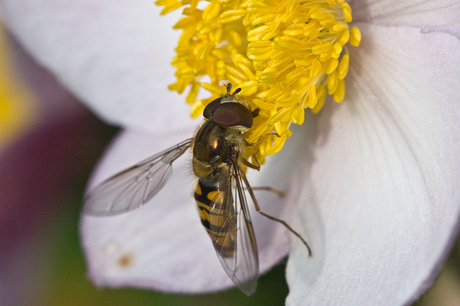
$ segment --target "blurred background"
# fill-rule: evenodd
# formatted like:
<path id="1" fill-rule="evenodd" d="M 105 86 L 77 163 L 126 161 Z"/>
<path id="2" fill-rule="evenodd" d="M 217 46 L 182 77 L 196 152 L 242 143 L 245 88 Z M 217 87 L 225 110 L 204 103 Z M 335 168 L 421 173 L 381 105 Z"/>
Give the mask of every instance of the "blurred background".
<path id="1" fill-rule="evenodd" d="M 85 264 L 78 236 L 78 225 L 82 199 L 86 182 L 94 165 L 111 139 L 118 132 L 117 128 L 106 125 L 84 108 L 75 98 L 59 85 L 49 73 L 37 65 L 7 33 L 0 23 L 0 306 L 33 305 L 219 305 L 283 305 L 289 290 L 284 277 L 285 260 L 260 278 L 257 292 L 248 298 L 236 289 L 207 295 L 172 295 L 148 290 L 95 288 L 87 278 Z M 460 280 L 459 245 L 458 241 L 434 286 L 416 305 L 460 305 Z"/>

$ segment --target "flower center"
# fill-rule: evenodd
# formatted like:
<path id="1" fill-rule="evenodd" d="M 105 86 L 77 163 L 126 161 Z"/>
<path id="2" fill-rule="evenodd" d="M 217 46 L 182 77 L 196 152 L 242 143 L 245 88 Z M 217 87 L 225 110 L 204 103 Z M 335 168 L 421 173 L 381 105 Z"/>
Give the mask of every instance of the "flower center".
<path id="1" fill-rule="evenodd" d="M 165 6 L 162 15 L 180 7 L 184 4 L 191 4 L 183 10 L 184 17 L 173 28 L 183 30 L 176 49 L 177 54 L 172 63 L 176 70 L 177 81 L 168 88 L 181 93 L 190 85 L 190 89 L 186 101 L 191 104 L 191 117 L 198 117 L 207 104 L 226 90 L 220 81 L 230 81 L 235 88 L 241 87 L 242 91 L 239 95 L 249 102 L 252 108 L 260 108 L 259 116 L 255 118 L 253 127 L 244 135 L 250 144 L 261 139 L 253 152 L 262 163 L 265 156 L 278 153 L 292 133 L 289 129 L 291 123 L 302 124 L 304 120 L 304 108 L 310 108 L 313 113 L 319 112 L 323 105 L 327 94 L 332 95 L 335 101 L 341 102 L 345 94 L 345 86 L 344 79 L 348 72 L 349 56 L 346 44 L 358 46 L 362 37 L 358 28 L 349 28 L 348 23 L 352 21 L 351 8 L 344 0 L 214 0 L 204 9 L 197 9 L 198 1 L 158 0 L 156 4 Z M 196 99 L 200 88 L 207 90 L 213 95 L 205 99 Z"/>

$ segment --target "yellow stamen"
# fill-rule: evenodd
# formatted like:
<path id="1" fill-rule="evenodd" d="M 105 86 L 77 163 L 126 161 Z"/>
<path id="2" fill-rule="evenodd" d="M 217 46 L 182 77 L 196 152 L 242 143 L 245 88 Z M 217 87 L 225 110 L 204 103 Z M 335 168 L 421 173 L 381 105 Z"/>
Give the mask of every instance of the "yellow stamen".
<path id="1" fill-rule="evenodd" d="M 342 102 L 345 95 L 345 85 L 343 80 L 342 79 L 338 79 L 336 89 L 333 95 L 334 100 L 339 103 L 341 103 Z"/>
<path id="2" fill-rule="evenodd" d="M 203 102 L 203 100 L 196 100 L 192 102 L 192 103 L 190 111 L 190 114 L 192 118 L 198 118 L 203 113 L 205 106 Z"/>
<path id="3" fill-rule="evenodd" d="M 353 46 L 358 47 L 361 41 L 361 34 L 360 30 L 356 27 L 353 27 L 351 31 L 350 45 L 351 44 Z"/>
<path id="4" fill-rule="evenodd" d="M 195 0 L 184 11 L 184 16 L 174 27 L 183 30 L 176 49 L 177 54 L 172 63 L 176 70 L 177 81 L 168 88 L 182 93 L 187 86 L 191 87 L 186 99 L 192 106 L 191 112 L 193 117 L 199 116 L 205 105 L 224 92 L 223 82 L 231 82 L 234 88 L 242 87 L 239 95 L 249 102 L 252 109 L 260 108 L 259 116 L 255 118 L 253 127 L 243 135 L 251 143 L 259 142 L 251 151 L 262 163 L 266 155 L 274 154 L 280 150 L 291 134 L 289 129 L 291 124 L 301 124 L 305 121 L 304 108 L 310 108 L 313 113 L 319 112 L 324 104 L 327 94 L 332 95 L 335 101 L 342 102 L 345 95 L 345 78 L 348 72 L 349 64 L 348 43 L 357 47 L 361 40 L 361 34 L 356 27 L 350 28 L 349 24 L 352 20 L 352 9 L 344 0 L 208 0 L 212 2 L 204 9 L 198 9 Z M 163 12 L 176 8 L 178 0 L 159 0 L 155 3 L 165 6 Z M 199 87 L 211 92 L 210 98 L 196 100 Z M 208 82 L 200 81 L 204 76 L 208 76 Z M 183 1 L 181 5 L 188 5 L 189 1 Z M 276 132 L 278 137 L 270 133 Z"/>
<path id="5" fill-rule="evenodd" d="M 294 109 L 291 115 L 291 119 L 293 123 L 301 125 L 304 121 L 304 113 L 305 113 L 303 108 L 298 108 Z"/>
<path id="6" fill-rule="evenodd" d="M 350 55 L 347 54 L 343 55 L 342 59 L 338 67 L 338 71 L 339 75 L 338 74 L 339 79 L 343 80 L 346 76 L 348 72 L 349 64 L 349 56 Z"/>

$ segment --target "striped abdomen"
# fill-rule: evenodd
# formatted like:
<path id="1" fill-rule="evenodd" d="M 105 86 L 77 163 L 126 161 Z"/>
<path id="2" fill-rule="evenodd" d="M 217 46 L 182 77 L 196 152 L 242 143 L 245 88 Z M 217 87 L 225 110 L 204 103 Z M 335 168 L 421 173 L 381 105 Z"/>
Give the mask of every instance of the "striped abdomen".
<path id="1" fill-rule="evenodd" d="M 218 189 L 220 183 L 208 176 L 199 179 L 194 195 L 199 211 L 202 224 L 206 229 L 213 243 L 216 250 L 220 250 L 221 255 L 225 257 L 229 257 L 233 256 L 234 250 L 234 239 L 236 232 L 236 221 L 234 217 L 233 201 L 231 199 L 231 193 L 227 194 L 223 191 Z"/>

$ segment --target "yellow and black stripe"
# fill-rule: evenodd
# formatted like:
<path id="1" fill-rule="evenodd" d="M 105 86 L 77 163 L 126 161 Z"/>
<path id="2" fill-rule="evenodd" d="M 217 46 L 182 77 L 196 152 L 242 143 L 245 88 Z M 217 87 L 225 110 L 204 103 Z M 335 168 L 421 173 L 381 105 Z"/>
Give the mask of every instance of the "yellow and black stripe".
<path id="1" fill-rule="evenodd" d="M 233 256 L 234 250 L 234 238 L 236 234 L 236 227 L 233 210 L 233 201 L 226 199 L 226 195 L 231 197 L 231 194 L 227 195 L 221 190 L 219 190 L 219 182 L 214 180 L 208 176 L 199 179 L 194 195 L 199 211 L 202 224 L 206 229 L 216 248 L 222 256 L 227 257 Z"/>

